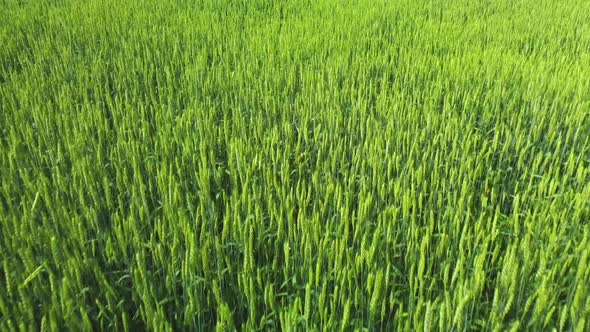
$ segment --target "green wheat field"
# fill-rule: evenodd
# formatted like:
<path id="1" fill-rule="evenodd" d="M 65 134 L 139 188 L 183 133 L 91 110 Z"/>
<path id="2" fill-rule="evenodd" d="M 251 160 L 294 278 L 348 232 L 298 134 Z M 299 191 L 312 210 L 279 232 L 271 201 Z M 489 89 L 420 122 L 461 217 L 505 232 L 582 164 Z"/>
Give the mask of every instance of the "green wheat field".
<path id="1" fill-rule="evenodd" d="M 0 331 L 590 331 L 590 1 L 586 0 L 92 0 L 0 0 Z"/>

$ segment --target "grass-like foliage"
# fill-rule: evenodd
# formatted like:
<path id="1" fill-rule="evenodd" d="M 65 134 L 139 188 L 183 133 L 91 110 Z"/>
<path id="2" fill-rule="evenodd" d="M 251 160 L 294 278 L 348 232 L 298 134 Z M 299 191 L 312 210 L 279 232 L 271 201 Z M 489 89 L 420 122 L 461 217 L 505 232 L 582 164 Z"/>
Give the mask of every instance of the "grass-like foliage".
<path id="1" fill-rule="evenodd" d="M 590 330 L 590 0 L 417 1 L 413 0 L 87 0 L 0 0 L 0 331 L 93 330 L 327 330 L 444 331 L 481 330 Z"/>

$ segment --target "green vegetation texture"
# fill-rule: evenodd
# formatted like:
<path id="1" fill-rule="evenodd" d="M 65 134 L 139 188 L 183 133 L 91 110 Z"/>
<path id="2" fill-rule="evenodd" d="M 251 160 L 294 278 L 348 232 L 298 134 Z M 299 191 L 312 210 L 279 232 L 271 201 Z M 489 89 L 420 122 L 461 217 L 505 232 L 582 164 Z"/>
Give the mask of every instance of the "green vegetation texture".
<path id="1" fill-rule="evenodd" d="M 87 0 L 0 0 L 0 331 L 181 330 L 370 330 L 401 331 L 526 330 L 589 331 L 590 321 L 590 0 L 482 0 L 478 1 L 352 0 Z"/>

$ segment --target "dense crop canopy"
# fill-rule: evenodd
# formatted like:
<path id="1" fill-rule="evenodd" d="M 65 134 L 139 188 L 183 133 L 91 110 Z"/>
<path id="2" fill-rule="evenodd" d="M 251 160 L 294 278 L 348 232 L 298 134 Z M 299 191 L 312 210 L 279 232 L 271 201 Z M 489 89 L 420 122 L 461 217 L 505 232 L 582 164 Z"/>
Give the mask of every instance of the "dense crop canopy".
<path id="1" fill-rule="evenodd" d="M 590 324 L 590 2 L 585 0 L 412 1 L 356 0 L 127 0 L 0 0 L 0 330 L 222 330 L 443 330 L 589 330 Z"/>

